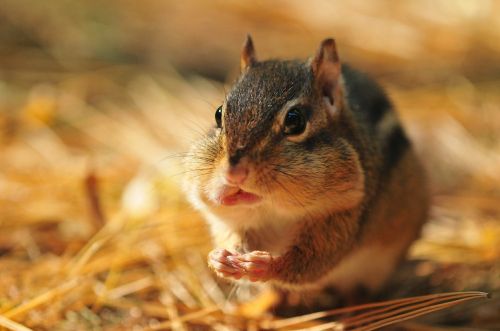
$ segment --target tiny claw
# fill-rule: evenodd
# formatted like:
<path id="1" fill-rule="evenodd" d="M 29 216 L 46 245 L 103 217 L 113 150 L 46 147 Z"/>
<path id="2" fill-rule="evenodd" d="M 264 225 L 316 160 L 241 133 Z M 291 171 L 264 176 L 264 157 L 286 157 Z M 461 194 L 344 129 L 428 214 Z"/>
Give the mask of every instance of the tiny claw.
<path id="1" fill-rule="evenodd" d="M 259 251 L 253 251 L 236 258 L 240 261 L 239 264 L 244 268 L 246 272 L 246 276 L 253 282 L 262 281 L 267 281 L 271 276 L 271 271 L 273 260 L 272 256 L 269 252 Z"/>
<path id="2" fill-rule="evenodd" d="M 248 260 L 245 257 L 245 255 L 241 255 L 237 254 L 239 255 L 234 255 L 230 257 L 231 259 L 232 260 L 236 262 L 243 262 Z"/>
<path id="3" fill-rule="evenodd" d="M 227 259 L 232 262 L 235 262 L 239 261 L 238 256 L 227 256 Z"/>
<path id="4" fill-rule="evenodd" d="M 229 278 L 239 279 L 245 275 L 246 271 L 241 267 L 239 263 L 234 263 L 232 259 L 230 259 L 232 256 L 230 252 L 224 249 L 215 249 L 209 253 L 208 258 L 208 263 L 212 270 L 214 270 L 218 276 L 225 278 L 231 277 Z"/>
<path id="5" fill-rule="evenodd" d="M 241 265 L 241 261 L 237 260 L 234 256 L 229 256 L 227 259 L 230 263 L 232 267 L 235 267 L 239 269 L 244 271 L 245 270 L 243 266 Z"/>

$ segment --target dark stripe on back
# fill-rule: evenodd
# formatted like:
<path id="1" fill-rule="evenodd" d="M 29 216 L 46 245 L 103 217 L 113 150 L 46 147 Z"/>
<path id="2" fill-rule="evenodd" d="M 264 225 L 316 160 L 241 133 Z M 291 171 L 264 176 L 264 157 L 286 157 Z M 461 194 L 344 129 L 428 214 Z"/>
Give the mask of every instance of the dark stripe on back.
<path id="1" fill-rule="evenodd" d="M 373 80 L 365 74 L 353 69 L 347 65 L 343 65 L 342 72 L 346 85 L 348 101 L 355 113 L 361 113 L 363 117 L 368 123 L 373 128 L 392 107 L 391 103 L 382 88 Z"/>
<path id="2" fill-rule="evenodd" d="M 386 138 L 385 148 L 383 149 L 383 153 L 384 161 L 382 169 L 382 175 L 388 175 L 391 171 L 397 164 L 400 160 L 406 151 L 410 146 L 410 142 L 406 136 L 401 126 L 398 125 L 392 129 Z"/>
<path id="3" fill-rule="evenodd" d="M 380 94 L 373 96 L 373 97 L 371 101 L 371 106 L 368 115 L 369 122 L 376 125 L 381 119 L 388 111 L 391 107 L 391 105 L 387 98 L 384 94 Z"/>

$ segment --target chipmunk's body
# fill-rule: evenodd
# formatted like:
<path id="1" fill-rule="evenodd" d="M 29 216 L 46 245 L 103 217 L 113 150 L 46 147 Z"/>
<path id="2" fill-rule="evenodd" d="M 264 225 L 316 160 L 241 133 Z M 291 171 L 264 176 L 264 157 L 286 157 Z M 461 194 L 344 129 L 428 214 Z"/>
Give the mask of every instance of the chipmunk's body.
<path id="1" fill-rule="evenodd" d="M 249 38 L 242 53 L 242 75 L 233 87 L 224 104 L 216 113 L 217 127 L 193 148 L 186 162 L 191 174 L 186 178 L 185 187 L 191 202 L 204 214 L 210 225 L 216 247 L 209 257 L 209 264 L 221 277 L 237 279 L 246 277 L 253 281 L 268 281 L 284 287 L 334 286 L 343 291 L 350 291 L 359 285 L 374 291 L 381 286 L 418 235 L 427 215 L 428 203 L 423 172 L 387 97 L 378 85 L 364 75 L 346 66 L 340 66 L 333 40 L 325 40 L 315 58 L 309 61 L 256 61 L 252 43 Z"/>

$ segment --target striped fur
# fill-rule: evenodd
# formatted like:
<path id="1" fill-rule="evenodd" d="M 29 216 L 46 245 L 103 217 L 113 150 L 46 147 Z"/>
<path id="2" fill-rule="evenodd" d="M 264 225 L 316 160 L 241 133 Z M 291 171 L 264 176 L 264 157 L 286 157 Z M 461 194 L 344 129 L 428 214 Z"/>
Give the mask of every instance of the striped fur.
<path id="1" fill-rule="evenodd" d="M 232 87 L 223 106 L 223 128 L 214 130 L 195 145 L 186 161 L 188 171 L 185 186 L 189 199 L 205 216 L 211 227 L 216 246 L 238 252 L 266 251 L 275 257 L 268 276 L 271 282 L 279 286 L 302 288 L 313 286 L 334 286 L 346 292 L 361 284 L 374 291 L 382 285 L 418 234 L 427 214 L 428 198 L 423 171 L 390 101 L 380 86 L 367 76 L 344 64 L 340 69 L 333 40 L 325 40 L 315 58 L 307 61 L 283 61 L 279 60 L 257 61 L 253 44 L 246 44 L 242 58 L 242 74 Z M 249 170 L 249 177 L 240 188 L 261 196 L 263 201 L 255 206 L 227 207 L 218 205 L 215 197 L 224 184 L 223 176 L 229 167 L 243 163 Z M 298 106 L 307 110 L 307 126 L 305 132 L 290 138 L 283 133 L 283 120 L 287 110 Z"/>

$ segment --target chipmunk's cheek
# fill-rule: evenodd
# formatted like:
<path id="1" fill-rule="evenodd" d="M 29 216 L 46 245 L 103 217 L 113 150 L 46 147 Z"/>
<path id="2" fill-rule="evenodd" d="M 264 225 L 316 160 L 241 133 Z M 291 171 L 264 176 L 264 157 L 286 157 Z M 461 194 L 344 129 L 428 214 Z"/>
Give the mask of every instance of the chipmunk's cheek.
<path id="1" fill-rule="evenodd" d="M 204 192 L 207 199 L 211 204 L 219 205 L 220 203 L 220 197 L 221 191 L 225 184 L 221 181 L 220 176 L 214 176 L 207 182 L 205 187 L 204 188 Z"/>

